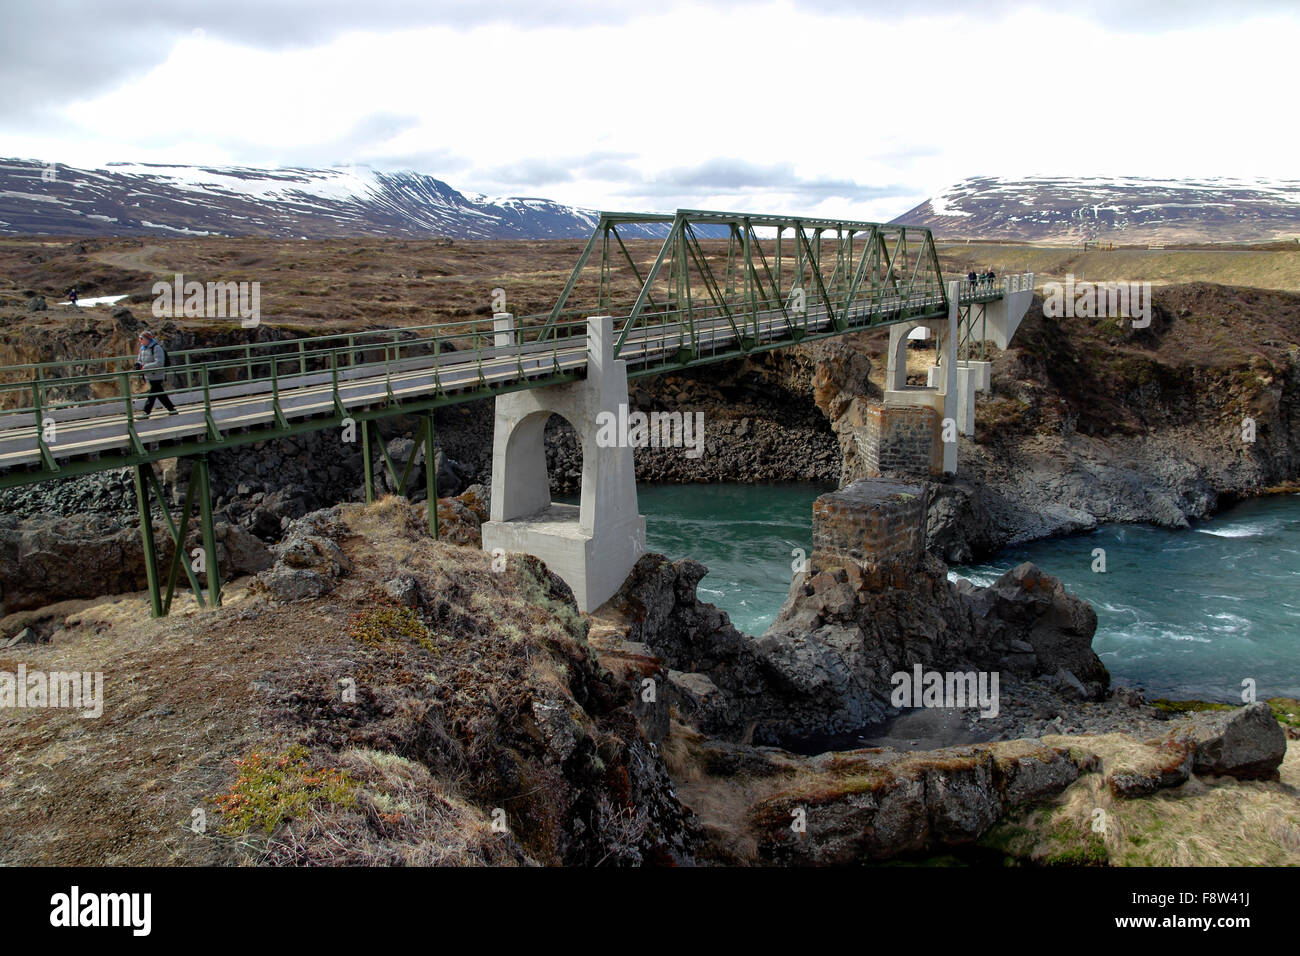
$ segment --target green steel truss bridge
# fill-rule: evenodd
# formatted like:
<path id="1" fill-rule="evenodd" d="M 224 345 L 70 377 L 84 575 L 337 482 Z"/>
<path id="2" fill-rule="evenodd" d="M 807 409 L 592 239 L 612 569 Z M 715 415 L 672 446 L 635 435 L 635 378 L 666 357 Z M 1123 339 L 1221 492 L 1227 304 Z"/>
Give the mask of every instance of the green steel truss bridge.
<path id="1" fill-rule="evenodd" d="M 960 281 L 959 304 L 966 349 L 978 339 L 980 308 L 1012 290 L 1019 277 L 971 286 L 964 278 L 943 276 L 929 229 L 875 223 L 682 210 L 670 215 L 603 213 L 550 312 L 301 338 L 289 338 L 171 352 L 167 389 L 180 414 L 143 416 L 134 354 L 0 367 L 0 489 L 114 469 L 133 468 L 153 614 L 166 614 L 182 571 L 202 607 L 221 603 L 207 456 L 237 446 L 312 430 L 354 426 L 361 440 L 367 501 L 374 497 L 370 435 L 382 418 L 421 415 L 419 445 L 433 449 L 433 411 L 441 406 L 572 381 L 586 374 L 588 315 L 614 316 L 615 357 L 625 362 L 629 378 L 686 369 L 796 344 L 907 321 L 948 316 L 948 282 Z M 171 458 L 190 458 L 194 467 L 180 518 L 171 516 L 151 463 Z M 618 229 L 632 224 L 665 223 L 670 228 L 653 261 L 638 260 Z M 151 527 L 151 497 L 157 499 L 173 542 L 172 561 L 162 577 Z M 188 524 L 197 507 L 207 571 L 196 573 L 182 557 Z M 435 468 L 425 467 L 429 527 L 437 535 Z M 416 451 L 400 471 L 379 442 L 382 461 L 405 492 Z"/>

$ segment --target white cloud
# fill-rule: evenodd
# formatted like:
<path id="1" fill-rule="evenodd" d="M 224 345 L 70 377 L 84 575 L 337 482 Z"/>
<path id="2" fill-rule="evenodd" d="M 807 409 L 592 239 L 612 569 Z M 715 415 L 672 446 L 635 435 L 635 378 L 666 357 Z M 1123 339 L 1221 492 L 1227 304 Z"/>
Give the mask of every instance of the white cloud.
<path id="1" fill-rule="evenodd" d="M 638 17 L 590 25 L 517 26 L 507 22 L 341 31 L 312 44 L 276 49 L 239 41 L 231 31 L 179 35 L 159 65 L 112 88 L 56 108 L 40 125 L 1 128 L 8 153 L 89 165 L 109 160 L 300 165 L 429 163 L 421 169 L 467 191 L 528 194 L 603 208 L 720 207 L 890 218 L 947 184 L 973 174 L 1298 175 L 1294 133 L 1273 92 L 1292 86 L 1290 55 L 1300 37 L 1296 15 L 1283 14 L 1152 31 L 1150 10 L 1133 32 L 1074 17 L 1006 6 L 985 17 L 955 13 L 895 20 L 857 14 L 850 5 L 775 3 L 646 9 Z M 734 182 L 699 172 L 736 170 Z"/>

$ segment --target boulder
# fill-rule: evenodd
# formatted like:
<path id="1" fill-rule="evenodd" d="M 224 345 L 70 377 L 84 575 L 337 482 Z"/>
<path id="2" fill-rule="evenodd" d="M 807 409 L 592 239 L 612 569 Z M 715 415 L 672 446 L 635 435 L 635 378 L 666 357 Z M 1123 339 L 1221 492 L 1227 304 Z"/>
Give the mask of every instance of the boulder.
<path id="1" fill-rule="evenodd" d="M 1028 676 L 1054 676 L 1057 684 L 1080 699 L 1100 699 L 1109 685 L 1109 674 L 1090 646 L 1097 622 L 1096 615 L 1090 605 L 1068 593 L 1060 580 L 1041 571 L 1031 562 L 1026 562 L 1008 571 L 987 588 L 962 587 L 962 596 L 976 618 L 985 643 L 1006 645 L 1012 652 L 1001 663 Z"/>
<path id="2" fill-rule="evenodd" d="M 760 858 L 769 863 L 805 865 L 850 865 L 974 842 L 1007 811 L 1060 792 L 1077 778 L 1079 769 L 1066 750 L 1022 740 L 910 753 L 879 749 L 829 753 L 799 761 L 798 785 L 756 802 L 749 811 L 749 820 L 756 833 Z"/>
<path id="3" fill-rule="evenodd" d="M 383 589 L 398 605 L 410 608 L 416 608 L 421 604 L 422 596 L 422 589 L 418 581 L 413 576 L 405 575 L 384 582 Z"/>
<path id="4" fill-rule="evenodd" d="M 339 578 L 351 572 L 351 563 L 336 541 L 345 531 L 338 506 L 309 514 L 291 524 L 283 540 L 272 549 L 275 556 L 275 563 L 257 577 L 257 586 L 275 600 L 289 602 L 321 596 L 333 590 Z"/>
<path id="5" fill-rule="evenodd" d="M 1202 711 L 1191 716 L 1189 735 L 1194 747 L 1193 771 L 1198 774 L 1226 775 L 1242 779 L 1277 779 L 1279 767 L 1285 757 L 1287 742 L 1285 733 L 1267 703 L 1257 702 L 1231 711 Z"/>
<path id="6" fill-rule="evenodd" d="M 1119 798 L 1131 799 L 1146 796 L 1158 790 L 1182 785 L 1190 778 L 1194 751 L 1191 742 L 1185 737 L 1171 738 L 1165 740 L 1149 742 L 1119 758 L 1106 774 L 1105 781 L 1112 794 Z"/>
<path id="7" fill-rule="evenodd" d="M 219 566 L 222 576 L 228 579 L 242 575 L 255 574 L 271 566 L 274 559 L 270 549 L 258 538 L 240 526 L 225 522 L 214 524 L 214 536 L 216 540 Z"/>
<path id="8" fill-rule="evenodd" d="M 668 675 L 669 685 L 673 692 L 674 703 L 683 714 L 692 719 L 705 717 L 718 708 L 724 697 L 710 678 L 703 674 L 669 670 Z"/>

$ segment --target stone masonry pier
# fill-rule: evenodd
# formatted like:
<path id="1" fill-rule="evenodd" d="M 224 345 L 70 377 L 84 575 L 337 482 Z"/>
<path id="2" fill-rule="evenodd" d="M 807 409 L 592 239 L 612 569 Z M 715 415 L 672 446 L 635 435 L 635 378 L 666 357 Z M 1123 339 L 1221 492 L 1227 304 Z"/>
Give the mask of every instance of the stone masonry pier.
<path id="1" fill-rule="evenodd" d="M 856 565 L 863 569 L 907 573 L 918 567 L 924 554 L 928 491 L 924 486 L 877 479 L 865 479 L 819 497 L 813 504 L 813 551 L 809 569 L 814 573 L 833 567 Z"/>

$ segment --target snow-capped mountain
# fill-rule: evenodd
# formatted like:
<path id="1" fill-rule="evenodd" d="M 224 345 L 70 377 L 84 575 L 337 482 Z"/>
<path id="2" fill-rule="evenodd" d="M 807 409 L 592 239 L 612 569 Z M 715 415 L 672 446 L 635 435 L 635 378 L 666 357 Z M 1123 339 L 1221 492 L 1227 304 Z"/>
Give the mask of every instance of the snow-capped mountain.
<path id="1" fill-rule="evenodd" d="M 1177 241 L 1243 241 L 1300 236 L 1300 180 L 1210 178 L 1206 179 L 1104 178 L 1033 176 L 1024 178 L 980 177 L 967 178 L 897 218 L 896 222 L 929 226 L 939 238 L 1008 239 L 1047 241 L 1075 241 L 1098 238 L 1122 242 Z"/>
<path id="2" fill-rule="evenodd" d="M 361 236 L 489 238 L 567 238 L 588 236 L 599 218 L 595 211 L 535 198 L 467 196 L 434 177 L 414 172 L 385 173 L 365 166 L 321 169 L 178 166 L 116 163 L 92 170 L 12 159 L 0 161 L 0 234 L 113 235 L 208 235 L 310 238 Z M 668 227 L 653 224 L 620 228 L 625 236 L 663 236 Z"/>

